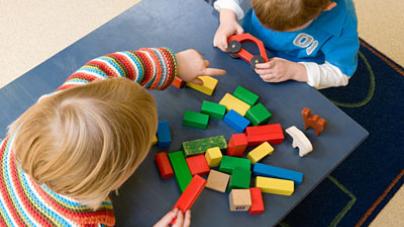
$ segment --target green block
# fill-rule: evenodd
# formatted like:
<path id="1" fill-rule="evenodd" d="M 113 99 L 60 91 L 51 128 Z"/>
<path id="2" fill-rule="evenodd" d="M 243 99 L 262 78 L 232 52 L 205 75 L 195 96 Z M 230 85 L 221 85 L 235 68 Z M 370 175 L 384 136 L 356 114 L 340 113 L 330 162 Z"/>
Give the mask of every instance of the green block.
<path id="1" fill-rule="evenodd" d="M 185 111 L 187 112 L 184 112 L 183 125 L 190 127 L 204 129 L 206 129 L 208 125 L 209 121 L 209 115 L 201 113 L 189 111 Z"/>
<path id="2" fill-rule="evenodd" d="M 187 156 L 200 154 L 206 152 L 207 149 L 215 147 L 219 147 L 221 149 L 226 149 L 227 147 L 227 142 L 224 136 L 216 136 L 214 137 L 204 138 L 191 141 L 187 141 L 182 143 L 185 154 Z"/>
<path id="3" fill-rule="evenodd" d="M 219 119 L 223 119 L 224 116 L 226 111 L 226 107 L 220 104 L 208 101 L 203 101 L 201 108 L 201 112 L 209 115 L 214 118 Z"/>
<path id="4" fill-rule="evenodd" d="M 241 168 L 250 171 L 251 167 L 251 162 L 249 159 L 236 157 L 230 156 L 223 156 L 221 162 L 219 169 L 220 171 L 229 173 L 231 174 L 235 168 Z"/>
<path id="5" fill-rule="evenodd" d="M 251 106 L 255 104 L 258 101 L 259 97 L 258 95 L 245 88 L 241 86 L 238 86 L 234 92 L 233 91 L 233 95 Z"/>
<path id="6" fill-rule="evenodd" d="M 229 185 L 229 190 L 234 189 L 241 189 L 248 188 L 250 187 L 251 177 L 251 171 L 238 167 L 234 169 L 232 173 Z"/>
<path id="7" fill-rule="evenodd" d="M 252 107 L 248 110 L 246 114 L 246 118 L 254 125 L 259 125 L 265 122 L 267 122 L 272 115 L 272 113 L 268 111 L 268 110 L 262 103 L 258 103 L 258 104 Z"/>
<path id="8" fill-rule="evenodd" d="M 184 191 L 190 182 L 192 178 L 192 176 L 188 166 L 183 152 L 181 151 L 178 151 L 174 152 L 170 152 L 168 155 L 175 174 L 175 177 L 181 191 L 182 192 Z"/>

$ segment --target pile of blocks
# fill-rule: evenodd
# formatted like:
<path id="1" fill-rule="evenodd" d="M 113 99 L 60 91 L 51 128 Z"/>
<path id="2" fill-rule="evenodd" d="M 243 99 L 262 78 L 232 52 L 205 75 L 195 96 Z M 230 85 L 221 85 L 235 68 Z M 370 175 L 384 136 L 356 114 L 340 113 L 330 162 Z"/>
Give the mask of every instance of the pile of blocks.
<path id="1" fill-rule="evenodd" d="M 296 171 L 261 163 L 260 162 L 274 152 L 274 145 L 284 142 L 284 133 L 280 123 L 267 124 L 272 114 L 259 100 L 259 96 L 240 85 L 232 94 L 227 93 L 219 103 L 203 101 L 200 112 L 187 111 L 184 115 L 184 125 L 199 128 L 206 128 L 210 118 L 221 119 L 236 131 L 227 142 L 223 135 L 182 142 L 182 150 L 171 152 L 161 151 L 156 154 L 155 161 L 162 179 L 175 178 L 182 194 L 175 206 L 184 211 L 191 207 L 205 187 L 211 190 L 221 193 L 229 193 L 229 211 L 247 211 L 253 215 L 264 213 L 264 203 L 262 193 L 267 193 L 286 196 L 293 195 L 296 186 L 303 182 L 303 173 Z M 171 140 L 167 122 L 159 122 L 158 133 L 158 146 L 165 149 Z"/>

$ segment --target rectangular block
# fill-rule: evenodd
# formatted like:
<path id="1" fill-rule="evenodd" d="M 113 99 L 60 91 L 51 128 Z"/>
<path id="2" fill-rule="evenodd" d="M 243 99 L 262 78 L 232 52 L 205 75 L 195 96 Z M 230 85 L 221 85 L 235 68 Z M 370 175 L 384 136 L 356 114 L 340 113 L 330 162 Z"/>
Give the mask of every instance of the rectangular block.
<path id="1" fill-rule="evenodd" d="M 186 161 L 192 175 L 204 175 L 209 173 L 210 169 L 208 164 L 203 154 L 199 155 L 197 155 L 186 158 Z"/>
<path id="2" fill-rule="evenodd" d="M 203 101 L 202 104 L 201 108 L 201 112 L 207 114 L 213 118 L 218 119 L 223 119 L 224 116 L 226 111 L 226 107 L 222 105 L 213 102 L 207 101 Z"/>
<path id="3" fill-rule="evenodd" d="M 272 154 L 274 150 L 272 146 L 267 142 L 265 142 L 263 143 L 248 153 L 247 158 L 254 164 L 258 162 L 262 159 L 268 155 Z"/>
<path id="4" fill-rule="evenodd" d="M 222 157 L 222 153 L 219 147 L 215 147 L 207 149 L 206 154 L 205 152 L 205 157 L 207 162 L 210 167 L 216 167 L 220 164 Z"/>
<path id="5" fill-rule="evenodd" d="M 227 155 L 232 156 L 236 156 L 240 157 L 244 156 L 244 153 L 248 145 L 248 143 L 246 135 L 242 133 L 238 134 L 233 134 L 230 139 L 228 145 L 227 151 Z"/>
<path id="6" fill-rule="evenodd" d="M 213 190 L 220 192 L 225 192 L 229 181 L 230 177 L 229 175 L 215 170 L 210 170 L 210 172 L 207 181 L 206 187 Z"/>
<path id="7" fill-rule="evenodd" d="M 251 177 L 251 171 L 243 168 L 237 167 L 232 172 L 231 179 L 230 177 L 229 189 L 237 189 L 248 188 L 250 187 Z"/>
<path id="8" fill-rule="evenodd" d="M 178 208 L 180 210 L 184 213 L 191 208 L 204 189 L 206 184 L 206 180 L 203 178 L 197 175 L 195 175 L 192 179 L 189 184 L 181 195 L 177 201 L 174 206 L 174 208 Z"/>
<path id="9" fill-rule="evenodd" d="M 261 190 L 258 188 L 250 188 L 251 198 L 252 204 L 249 210 L 249 213 L 252 215 L 258 215 L 263 213 L 265 208 L 262 194 Z"/>
<path id="10" fill-rule="evenodd" d="M 169 125 L 168 121 L 159 121 L 158 126 L 157 134 L 158 140 L 158 147 L 165 149 L 169 148 L 169 147 L 171 143 L 171 134 Z"/>
<path id="11" fill-rule="evenodd" d="M 183 124 L 185 126 L 191 127 L 195 128 L 206 129 L 208 125 L 209 121 L 209 115 L 204 114 L 196 112 L 190 111 L 186 111 L 185 113 L 184 111 Z"/>
<path id="12" fill-rule="evenodd" d="M 226 108 L 228 111 L 233 110 L 240 114 L 240 115 L 245 116 L 246 113 L 250 107 L 249 105 L 242 101 L 238 99 L 232 95 L 228 93 L 226 93 L 219 103 L 220 104 L 226 106 Z"/>
<path id="13" fill-rule="evenodd" d="M 289 196 L 293 194 L 294 190 L 294 181 L 281 179 L 257 176 L 256 179 L 256 187 L 261 189 L 262 192 L 274 194 L 281 195 Z"/>
<path id="14" fill-rule="evenodd" d="M 244 87 L 240 86 L 238 86 L 233 93 L 234 96 L 239 99 L 243 101 L 249 105 L 253 105 L 258 101 L 259 97 L 258 95 L 249 90 Z"/>
<path id="15" fill-rule="evenodd" d="M 157 135 L 154 135 L 151 143 L 152 145 L 153 146 L 157 144 L 158 140 Z"/>
<path id="16" fill-rule="evenodd" d="M 229 203 L 230 211 L 247 211 L 250 209 L 251 205 L 251 194 L 249 189 L 233 189 L 230 194 L 229 197 Z"/>
<path id="17" fill-rule="evenodd" d="M 248 125 L 250 124 L 249 120 L 248 120 L 239 114 L 235 111 L 234 110 L 230 110 L 225 116 L 224 118 L 224 122 L 236 131 L 239 132 L 243 132 Z"/>
<path id="18" fill-rule="evenodd" d="M 160 175 L 162 179 L 167 179 L 171 178 L 174 174 L 174 173 L 169 160 L 168 157 L 167 152 L 161 151 L 163 152 L 160 152 L 156 153 L 155 158 L 155 162 L 158 168 Z"/>
<path id="19" fill-rule="evenodd" d="M 174 88 L 180 89 L 184 87 L 185 86 L 185 82 L 180 78 L 179 77 L 175 77 L 175 78 L 172 83 L 171 86 L 176 87 Z"/>
<path id="20" fill-rule="evenodd" d="M 285 179 L 294 181 L 297 184 L 301 184 L 303 181 L 304 174 L 300 172 L 292 170 L 274 166 L 258 163 L 256 163 L 253 167 L 253 171 L 254 175 L 269 177 L 272 177 Z"/>
<path id="21" fill-rule="evenodd" d="M 270 124 L 259 126 L 251 126 L 246 128 L 247 139 L 250 146 L 257 145 L 262 143 L 266 141 L 270 143 L 271 144 L 279 144 L 283 142 L 284 138 L 284 136 L 282 128 L 280 124 L 276 123 L 277 124 Z"/>
<path id="22" fill-rule="evenodd" d="M 199 79 L 201 79 L 203 81 L 203 85 L 200 85 L 189 82 L 188 81 L 187 86 L 193 89 L 210 96 L 213 94 L 218 83 L 218 80 L 212 77 L 208 76 L 200 76 Z"/>
<path id="23" fill-rule="evenodd" d="M 207 149 L 215 147 L 219 147 L 219 149 L 226 149 L 227 147 L 227 142 L 224 136 L 213 136 L 215 137 L 211 137 L 199 139 L 191 141 L 186 141 L 182 143 L 185 155 L 187 156 L 199 154 L 206 152 Z"/>
<path id="24" fill-rule="evenodd" d="M 239 167 L 250 171 L 251 169 L 251 161 L 248 159 L 235 157 L 229 156 L 224 155 L 222 158 L 221 165 L 220 163 L 219 170 L 223 172 L 232 173 L 235 168 Z"/>
<path id="25" fill-rule="evenodd" d="M 168 155 L 175 174 L 176 181 L 179 186 L 181 192 L 183 192 L 190 182 L 192 178 L 192 176 L 185 159 L 184 153 L 181 151 L 178 151 L 174 152 L 170 152 Z"/>
<path id="26" fill-rule="evenodd" d="M 272 115 L 272 113 L 268 111 L 268 109 L 261 103 L 256 104 L 258 105 L 253 106 L 248 110 L 246 114 L 246 118 L 254 125 L 259 125 L 265 123 L 269 120 Z"/>

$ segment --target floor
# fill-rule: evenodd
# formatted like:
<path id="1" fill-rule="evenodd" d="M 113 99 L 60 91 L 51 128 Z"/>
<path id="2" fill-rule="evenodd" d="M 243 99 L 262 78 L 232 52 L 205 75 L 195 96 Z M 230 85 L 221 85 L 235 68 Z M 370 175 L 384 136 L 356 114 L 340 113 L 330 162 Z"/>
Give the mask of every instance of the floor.
<path id="1" fill-rule="evenodd" d="M 0 0 L 0 52 L 2 56 L 0 60 L 0 88 L 12 81 L 42 62 L 124 11 L 138 2 L 140 0 L 121 0 L 117 1 L 95 0 L 82 1 L 78 0 L 62 1 L 45 0 L 39 1 L 14 1 Z M 361 37 L 398 63 L 404 66 L 404 46 L 402 40 L 404 33 L 404 1 L 390 0 L 355 0 L 359 22 L 359 33 Z M 402 187 L 388 204 L 372 223 L 373 226 L 403 226 L 404 209 L 399 209 L 404 206 L 404 188 Z"/>

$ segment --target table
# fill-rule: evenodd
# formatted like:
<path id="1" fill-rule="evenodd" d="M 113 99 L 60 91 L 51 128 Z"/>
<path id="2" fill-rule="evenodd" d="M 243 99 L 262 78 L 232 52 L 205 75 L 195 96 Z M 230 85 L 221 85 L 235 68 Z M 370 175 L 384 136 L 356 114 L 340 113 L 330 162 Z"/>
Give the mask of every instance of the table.
<path id="1" fill-rule="evenodd" d="M 329 124 L 324 134 L 317 138 L 311 130 L 307 134 L 313 144 L 315 151 L 303 159 L 293 150 L 289 140 L 275 147 L 275 153 L 263 162 L 300 171 L 305 174 L 304 183 L 297 187 L 293 196 L 287 197 L 265 194 L 266 210 L 262 216 L 250 216 L 246 213 L 235 213 L 229 212 L 227 195 L 208 190 L 203 192 L 193 208 L 192 226 L 268 226 L 275 225 L 309 193 L 367 137 L 368 132 L 313 88 L 301 83 L 289 82 L 276 85 L 266 84 L 259 79 L 245 62 L 234 59 L 212 47 L 212 38 L 218 22 L 216 14 L 212 8 L 202 0 L 145 0 L 140 3 L 44 62 L 4 88 L 0 92 L 0 137 L 6 134 L 6 127 L 43 94 L 53 91 L 71 73 L 92 58 L 111 52 L 138 48 L 167 46 L 176 51 L 188 48 L 195 48 L 211 61 L 212 66 L 225 68 L 228 72 L 227 76 L 221 77 L 218 88 L 214 96 L 210 97 L 189 89 L 178 90 L 171 88 L 163 92 L 152 91 L 157 100 L 160 119 L 168 120 L 171 124 L 174 140 L 170 150 L 178 150 L 182 141 L 217 135 L 225 135 L 227 139 L 234 131 L 221 121 L 212 120 L 207 131 L 188 128 L 181 126 L 182 114 L 185 110 L 198 111 L 203 100 L 219 101 L 225 93 L 233 91 L 237 85 L 242 85 L 261 95 L 261 101 L 274 113 L 270 122 L 279 122 L 286 128 L 293 125 L 303 129 L 303 123 L 300 116 L 300 110 L 305 106 L 312 108 L 315 113 L 328 119 Z M 158 148 L 154 148 L 141 166 L 120 190 L 120 195 L 113 198 L 118 226 L 150 226 L 171 208 L 180 194 L 175 180 L 164 181 L 160 179 L 152 159 Z"/>

